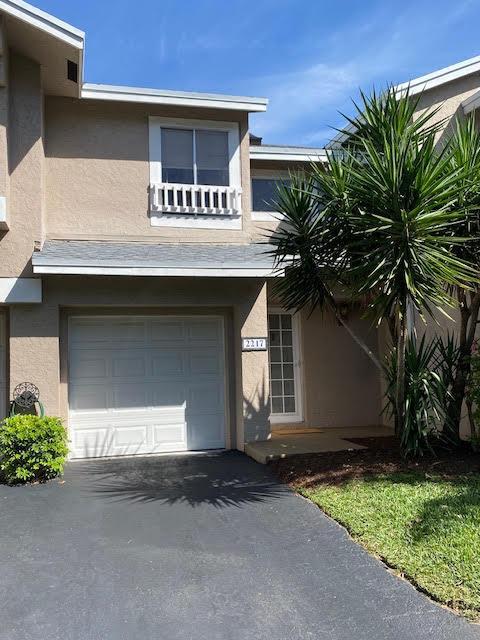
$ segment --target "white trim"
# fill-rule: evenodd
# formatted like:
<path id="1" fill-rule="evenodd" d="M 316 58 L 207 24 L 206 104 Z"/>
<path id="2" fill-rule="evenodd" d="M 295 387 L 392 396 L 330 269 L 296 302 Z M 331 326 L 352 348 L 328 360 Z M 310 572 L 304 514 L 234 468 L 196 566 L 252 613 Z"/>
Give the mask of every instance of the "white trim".
<path id="1" fill-rule="evenodd" d="M 183 215 L 164 213 L 151 212 L 150 217 L 151 227 L 171 227 L 175 228 L 229 230 L 242 230 L 242 219 L 240 215 L 236 216 L 209 216 L 204 214 L 196 216 L 193 214 L 187 215 Z"/>
<path id="2" fill-rule="evenodd" d="M 480 71 L 480 56 L 474 57 L 424 75 L 396 85 L 394 89 L 396 93 L 402 93 L 409 89 L 409 95 L 415 95 L 458 79 L 472 74 L 476 72 Z"/>
<path id="3" fill-rule="evenodd" d="M 0 278 L 0 303 L 5 304 L 38 304 L 42 302 L 42 282 L 41 278 Z"/>
<path id="4" fill-rule="evenodd" d="M 203 277 L 258 277 L 262 278 L 273 277 L 282 277 L 282 272 L 277 270 L 273 271 L 271 267 L 259 267 L 255 268 L 241 267 L 212 267 L 188 268 L 166 267 L 150 267 L 80 266 L 68 265 L 64 266 L 58 265 L 34 265 L 33 269 L 36 274 L 92 275 L 144 276 Z"/>
<path id="5" fill-rule="evenodd" d="M 325 149 L 321 148 L 297 147 L 286 147 L 263 145 L 250 145 L 250 160 L 257 160 L 279 161 L 300 162 L 327 162 L 328 158 Z"/>
<path id="6" fill-rule="evenodd" d="M 271 425 L 280 424 L 299 423 L 304 421 L 303 398 L 303 368 L 301 344 L 301 324 L 300 315 L 292 311 L 288 311 L 280 307 L 267 307 L 267 314 L 287 314 L 292 316 L 292 336 L 294 363 L 294 375 L 295 397 L 296 412 L 293 414 L 289 413 L 283 414 L 270 413 L 270 421 Z"/>
<path id="7" fill-rule="evenodd" d="M 162 105 L 169 105 L 234 110 L 252 112 L 265 112 L 268 104 L 268 99 L 264 98 L 236 96 L 217 94 L 200 93 L 120 86 L 100 84 L 85 83 L 82 88 L 81 97 L 85 99 L 91 99 L 113 101 L 131 102 Z"/>
<path id="8" fill-rule="evenodd" d="M 85 33 L 69 24 L 43 11 L 32 5 L 21 0 L 0 0 L 0 10 L 64 42 L 80 50 L 84 48 Z"/>
<path id="9" fill-rule="evenodd" d="M 200 129 L 226 132 L 228 136 L 229 170 L 229 186 L 241 189 L 240 135 L 239 128 L 239 123 L 234 122 L 216 121 L 193 119 L 167 118 L 158 116 L 149 116 L 149 152 L 150 184 L 162 183 L 161 132 L 162 127 L 193 130 Z M 237 215 L 219 216 L 198 215 L 193 214 L 183 215 L 150 211 L 151 225 L 157 227 L 220 229 L 238 230 L 242 228 L 242 213 Z"/>

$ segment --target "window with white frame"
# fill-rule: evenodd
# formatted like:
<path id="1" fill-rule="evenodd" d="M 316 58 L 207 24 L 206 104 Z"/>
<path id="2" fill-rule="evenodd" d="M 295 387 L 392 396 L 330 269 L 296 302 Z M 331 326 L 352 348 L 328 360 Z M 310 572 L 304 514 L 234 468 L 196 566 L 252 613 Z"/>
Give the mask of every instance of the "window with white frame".
<path id="1" fill-rule="evenodd" d="M 276 204 L 281 186 L 288 186 L 291 182 L 288 171 L 264 170 L 257 170 L 253 169 L 251 181 L 252 203 L 252 216 L 254 220 L 274 220 L 282 217 L 278 214 Z"/>
<path id="2" fill-rule="evenodd" d="M 228 136 L 227 131 L 218 131 L 195 129 L 178 129 L 161 127 L 162 182 L 173 183 L 229 186 L 229 171 Z"/>
<path id="3" fill-rule="evenodd" d="M 192 226 L 211 228 L 241 228 L 238 218 L 241 214 L 241 184 L 239 134 L 239 123 L 177 120 L 166 118 L 150 117 L 150 184 L 151 204 L 150 208 L 152 224 L 160 226 L 191 226 L 192 214 L 196 221 Z"/>

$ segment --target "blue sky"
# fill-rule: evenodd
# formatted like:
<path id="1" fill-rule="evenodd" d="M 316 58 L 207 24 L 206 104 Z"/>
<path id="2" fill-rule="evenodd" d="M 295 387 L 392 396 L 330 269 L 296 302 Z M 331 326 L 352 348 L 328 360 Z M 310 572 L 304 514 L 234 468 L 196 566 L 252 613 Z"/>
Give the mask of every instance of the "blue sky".
<path id="1" fill-rule="evenodd" d="M 161 0 L 36 0 L 35 5 L 86 31 L 86 81 L 91 82 L 269 97 L 270 103 L 267 113 L 252 116 L 251 130 L 264 138 L 264 142 L 321 146 L 332 136 L 332 128 L 342 124 L 338 111 L 351 112 L 351 100 L 360 88 L 382 87 L 388 82 L 400 82 L 480 54 L 480 2 L 476 0 L 343 0 Z"/>

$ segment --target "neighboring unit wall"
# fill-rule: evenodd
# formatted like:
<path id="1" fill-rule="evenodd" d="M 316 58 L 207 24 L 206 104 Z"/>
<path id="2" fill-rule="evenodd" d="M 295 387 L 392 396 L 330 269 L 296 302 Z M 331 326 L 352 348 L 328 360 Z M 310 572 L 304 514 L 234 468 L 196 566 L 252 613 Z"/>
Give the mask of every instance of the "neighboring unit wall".
<path id="1" fill-rule="evenodd" d="M 343 327 L 336 321 L 332 314 L 316 311 L 309 317 L 305 311 L 302 315 L 303 374 L 305 388 L 305 423 L 310 427 L 318 426 L 325 427 L 370 426 L 382 424 L 382 394 L 380 373 Z M 369 320 L 362 319 L 359 312 L 352 312 L 347 320 L 355 332 L 362 337 L 374 353 L 378 354 L 379 335 Z"/>
<path id="2" fill-rule="evenodd" d="M 478 91 L 480 87 L 480 74 L 473 74 L 426 91 L 418 97 L 418 104 L 417 113 L 424 113 L 427 109 L 438 110 L 432 118 L 432 122 L 439 122 L 444 121 L 443 132 L 439 139 L 441 141 L 452 134 L 452 127 L 455 117 L 463 118 L 464 116 L 461 104 L 464 100 Z"/>
<path id="3" fill-rule="evenodd" d="M 250 184 L 248 115 L 237 111 L 217 111 L 206 109 L 162 108 L 154 106 L 72 99 L 47 96 L 45 110 L 46 114 L 47 218 L 47 233 L 50 238 L 87 239 L 140 239 L 144 241 L 245 242 L 250 241 Z M 228 231 L 195 229 L 195 221 L 192 217 L 192 229 L 180 229 L 151 226 L 148 209 L 149 163 L 149 117 L 153 115 L 182 119 L 218 120 L 238 123 L 241 149 L 243 229 L 239 231 Z"/>

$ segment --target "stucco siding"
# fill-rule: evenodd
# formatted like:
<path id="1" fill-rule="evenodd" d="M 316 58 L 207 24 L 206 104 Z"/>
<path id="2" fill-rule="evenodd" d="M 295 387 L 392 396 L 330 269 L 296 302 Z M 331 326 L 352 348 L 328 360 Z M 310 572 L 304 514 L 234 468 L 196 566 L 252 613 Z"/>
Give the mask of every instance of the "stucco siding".
<path id="1" fill-rule="evenodd" d="M 0 246 L 2 253 L 0 264 L 0 277 L 28 276 L 32 274 L 30 262 L 35 242 L 41 242 L 44 234 L 44 166 L 43 129 L 43 99 L 40 67 L 31 61 L 18 55 L 10 55 L 9 90 L 8 139 L 9 151 L 9 220 L 10 230 L 0 234 Z"/>
<path id="2" fill-rule="evenodd" d="M 47 96 L 45 110 L 46 134 L 46 187 L 47 233 L 50 238 L 129 239 L 202 242 L 247 242 L 250 238 L 250 183 L 248 117 L 243 113 L 179 108 L 169 109 L 133 104 L 110 104 L 99 101 L 79 100 Z M 148 117 L 153 115 L 182 119 L 220 120 L 237 123 L 239 128 L 242 183 L 243 229 L 235 231 L 151 227 L 148 208 L 149 164 L 149 128 Z"/>
<path id="3" fill-rule="evenodd" d="M 211 313 L 222 315 L 226 319 L 227 333 L 227 363 L 228 399 L 231 446 L 242 449 L 244 440 L 268 437 L 269 432 L 268 389 L 268 358 L 266 352 L 243 353 L 241 349 L 241 337 L 251 335 L 267 335 L 266 285 L 261 279 L 239 279 L 234 282 L 226 279 L 89 277 L 57 277 L 44 279 L 44 304 L 28 306 L 11 306 L 10 311 L 10 391 L 20 382 L 27 380 L 38 385 L 47 414 L 60 416 L 68 422 L 68 386 L 67 335 L 65 321 L 69 314 L 138 314 L 145 315 L 166 313 L 181 315 Z"/>
<path id="4" fill-rule="evenodd" d="M 417 113 L 423 113 L 427 110 L 436 110 L 431 122 L 443 123 L 441 132 L 438 138 L 440 142 L 450 135 L 451 135 L 455 117 L 463 118 L 464 116 L 461 106 L 463 101 L 478 91 L 480 87 L 480 74 L 476 73 L 429 90 L 420 95 L 418 99 Z"/>
<path id="5" fill-rule="evenodd" d="M 305 423 L 310 427 L 376 426 L 384 423 L 381 414 L 382 402 L 381 375 L 370 360 L 331 314 L 316 311 L 311 316 L 302 313 L 302 351 L 305 411 Z M 348 318 L 348 322 L 356 333 L 363 338 L 373 352 L 379 354 L 379 335 L 369 320 L 362 319 L 359 312 L 352 312 Z"/>

